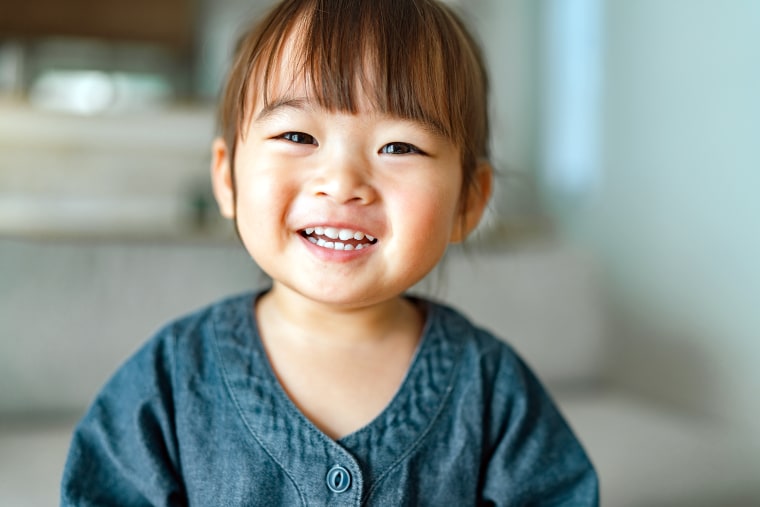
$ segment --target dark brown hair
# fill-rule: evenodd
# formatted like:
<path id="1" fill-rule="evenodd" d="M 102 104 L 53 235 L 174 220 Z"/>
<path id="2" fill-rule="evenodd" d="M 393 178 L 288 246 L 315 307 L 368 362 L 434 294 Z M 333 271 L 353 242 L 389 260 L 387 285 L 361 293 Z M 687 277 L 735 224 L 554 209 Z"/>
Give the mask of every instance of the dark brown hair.
<path id="1" fill-rule="evenodd" d="M 463 174 L 463 198 L 474 181 L 473 177 L 478 160 L 488 159 L 488 82 L 480 49 L 458 15 L 449 7 L 437 0 L 283 0 L 240 39 L 220 104 L 219 118 L 221 130 L 233 168 L 237 140 L 244 135 L 251 111 L 252 97 L 260 97 L 268 106 L 270 91 L 267 84 L 276 71 L 285 45 L 292 47 L 298 59 L 290 62 L 292 79 L 303 78 L 319 104 L 328 110 L 357 112 L 359 98 L 365 95 L 379 112 L 428 124 L 456 143 L 460 149 Z"/>

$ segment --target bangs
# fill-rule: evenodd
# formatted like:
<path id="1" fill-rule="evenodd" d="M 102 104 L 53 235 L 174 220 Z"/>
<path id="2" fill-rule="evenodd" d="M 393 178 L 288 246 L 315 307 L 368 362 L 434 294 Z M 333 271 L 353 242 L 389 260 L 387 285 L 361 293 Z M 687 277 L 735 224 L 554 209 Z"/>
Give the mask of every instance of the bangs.
<path id="1" fill-rule="evenodd" d="M 430 0 L 353 0 L 349 1 L 311 0 L 290 0 L 282 3 L 243 40 L 228 83 L 221 119 L 223 130 L 233 125 L 235 132 L 222 132 L 229 146 L 233 147 L 252 113 L 253 102 L 266 107 L 280 99 L 283 87 L 304 85 L 311 99 L 327 110 L 357 113 L 360 105 L 368 101 L 373 109 L 380 113 L 423 123 L 462 147 L 464 157 L 485 157 L 487 144 L 486 79 L 480 54 L 459 20 L 446 6 Z"/>

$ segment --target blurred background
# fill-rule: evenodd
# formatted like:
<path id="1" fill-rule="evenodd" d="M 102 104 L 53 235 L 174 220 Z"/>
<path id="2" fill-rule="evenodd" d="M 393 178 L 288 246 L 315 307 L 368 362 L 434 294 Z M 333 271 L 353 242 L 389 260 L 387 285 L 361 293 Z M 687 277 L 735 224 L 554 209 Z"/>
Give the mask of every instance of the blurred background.
<path id="1" fill-rule="evenodd" d="M 753 0 L 454 0 L 484 45 L 492 72 L 493 156 L 498 172 L 497 191 L 487 218 L 467 252 L 452 250 L 440 282 L 418 288 L 453 302 L 515 345 L 544 379 L 594 460 L 601 478 L 603 506 L 760 506 L 760 111 L 760 2 Z M 215 132 L 214 105 L 235 39 L 246 21 L 269 6 L 265 0 L 0 0 L 0 506 L 53 506 L 71 429 L 103 382 L 123 360 L 164 322 L 224 295 L 263 284 L 261 276 L 216 211 L 208 182 L 209 144 Z"/>

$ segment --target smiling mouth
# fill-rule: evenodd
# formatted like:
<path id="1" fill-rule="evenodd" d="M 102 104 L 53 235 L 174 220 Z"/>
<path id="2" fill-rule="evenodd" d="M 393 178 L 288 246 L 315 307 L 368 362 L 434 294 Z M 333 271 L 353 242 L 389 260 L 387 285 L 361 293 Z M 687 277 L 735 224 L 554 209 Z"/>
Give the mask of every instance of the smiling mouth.
<path id="1" fill-rule="evenodd" d="M 320 247 L 337 250 L 360 250 L 368 247 L 378 242 L 376 238 L 360 231 L 355 231 L 350 229 L 318 226 L 319 227 L 310 227 L 299 231 L 300 235 L 312 243 Z"/>

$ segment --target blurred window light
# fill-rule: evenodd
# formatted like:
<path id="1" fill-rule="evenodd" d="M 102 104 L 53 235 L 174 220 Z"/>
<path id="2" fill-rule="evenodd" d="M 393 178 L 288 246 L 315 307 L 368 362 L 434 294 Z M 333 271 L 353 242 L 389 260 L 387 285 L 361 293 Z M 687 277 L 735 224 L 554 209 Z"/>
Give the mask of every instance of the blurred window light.
<path id="1" fill-rule="evenodd" d="M 29 100 L 33 105 L 42 109 L 88 115 L 111 111 L 152 107 L 168 102 L 172 95 L 171 85 L 163 78 L 158 76 L 85 70 L 49 70 L 40 74 L 31 86 Z"/>
<path id="2" fill-rule="evenodd" d="M 45 109 L 71 112 L 81 114 L 93 114 L 106 110 L 114 100 L 115 93 L 113 84 L 107 73 L 96 71 L 47 71 L 40 76 L 32 86 L 30 93 L 30 101 L 35 105 Z"/>
<path id="3" fill-rule="evenodd" d="M 543 184 L 553 193 L 564 196 L 574 196 L 586 194 L 598 183 L 601 136 L 601 87 L 602 71 L 601 50 L 602 0 L 548 0 L 545 5 L 544 18 L 544 108 L 542 122 L 543 151 L 542 172 Z"/>

